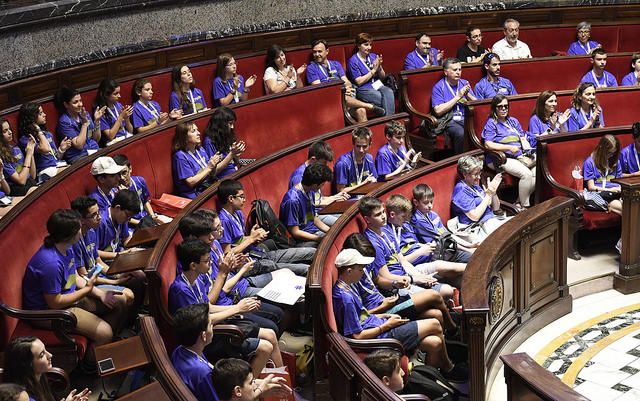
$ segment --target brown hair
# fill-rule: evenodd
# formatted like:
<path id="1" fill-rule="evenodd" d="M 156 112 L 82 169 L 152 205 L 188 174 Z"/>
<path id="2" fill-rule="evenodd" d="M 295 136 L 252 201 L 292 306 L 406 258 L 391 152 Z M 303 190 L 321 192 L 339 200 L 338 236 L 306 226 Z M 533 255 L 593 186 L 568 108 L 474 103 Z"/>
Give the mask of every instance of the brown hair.
<path id="1" fill-rule="evenodd" d="M 17 161 L 17 158 L 13 155 L 13 151 L 12 147 L 10 143 L 5 142 L 3 135 L 0 139 L 0 158 L 4 161 L 13 163 Z M 11 127 L 9 121 L 2 117 L 0 117 L 0 131 L 2 126 L 6 122 L 9 126 L 11 130 Z"/>
<path id="2" fill-rule="evenodd" d="M 555 92 L 550 90 L 546 90 L 541 92 L 536 101 L 536 104 L 532 115 L 536 115 L 541 121 L 546 121 L 545 114 L 545 104 L 548 99 L 553 96 L 558 96 Z"/>
<path id="3" fill-rule="evenodd" d="M 594 84 L 590 82 L 582 82 L 576 89 L 573 95 L 572 102 L 572 106 L 577 110 L 579 110 L 581 106 L 581 98 L 586 89 L 590 87 L 596 88 Z M 599 108 L 599 103 L 596 98 L 594 101 L 594 106 Z"/>
<path id="4" fill-rule="evenodd" d="M 181 150 L 186 152 L 187 146 L 187 137 L 191 127 L 196 124 L 193 122 L 180 122 L 176 127 L 174 138 L 173 137 L 172 149 L 174 153 Z"/>
<path id="5" fill-rule="evenodd" d="M 598 170 L 603 173 L 608 169 L 615 171 L 621 150 L 619 139 L 612 135 L 604 135 L 600 140 L 598 144 L 592 153 L 592 157 L 595 165 Z M 614 148 L 615 150 L 611 156 L 608 155 Z"/>
<path id="6" fill-rule="evenodd" d="M 356 36 L 355 41 L 355 48 L 354 53 L 358 51 L 359 46 L 364 43 L 371 42 L 373 41 L 373 36 L 367 33 L 360 33 Z"/>
<path id="7" fill-rule="evenodd" d="M 230 61 L 234 57 L 229 53 L 223 53 L 219 55 L 218 56 L 216 62 L 216 68 L 215 77 L 219 77 L 224 80 L 224 74 L 226 66 L 228 65 Z"/>
<path id="8" fill-rule="evenodd" d="M 138 101 L 140 96 L 137 92 L 141 92 L 143 87 L 148 83 L 152 83 L 149 79 L 145 78 L 142 78 L 137 80 L 134 84 L 132 88 L 132 101 Z"/>

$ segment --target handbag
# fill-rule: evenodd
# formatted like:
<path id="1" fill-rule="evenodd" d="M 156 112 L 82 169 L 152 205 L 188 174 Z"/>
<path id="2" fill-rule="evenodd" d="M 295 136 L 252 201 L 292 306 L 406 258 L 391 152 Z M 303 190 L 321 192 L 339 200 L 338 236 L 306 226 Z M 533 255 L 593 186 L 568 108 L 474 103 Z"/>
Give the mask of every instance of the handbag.
<path id="1" fill-rule="evenodd" d="M 520 156 L 516 158 L 516 159 L 529 169 L 535 166 L 536 164 L 536 160 L 534 156 L 524 155 L 524 154 Z"/>
<path id="2" fill-rule="evenodd" d="M 481 242 L 484 238 L 481 225 L 478 221 L 468 225 L 460 223 L 457 216 L 447 221 L 447 227 L 452 234 L 470 243 L 477 243 Z"/>

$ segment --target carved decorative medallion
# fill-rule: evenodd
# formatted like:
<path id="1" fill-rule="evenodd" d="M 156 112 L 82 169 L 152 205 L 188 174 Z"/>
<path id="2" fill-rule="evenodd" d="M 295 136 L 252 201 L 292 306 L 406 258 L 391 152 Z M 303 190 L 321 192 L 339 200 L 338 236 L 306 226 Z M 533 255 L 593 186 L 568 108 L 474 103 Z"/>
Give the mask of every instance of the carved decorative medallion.
<path id="1" fill-rule="evenodd" d="M 502 276 L 498 273 L 497 275 L 493 276 L 489 284 L 488 289 L 488 295 L 490 314 L 489 312 L 490 324 L 495 323 L 500 317 L 502 313 L 503 308 L 504 294 L 504 284 Z"/>

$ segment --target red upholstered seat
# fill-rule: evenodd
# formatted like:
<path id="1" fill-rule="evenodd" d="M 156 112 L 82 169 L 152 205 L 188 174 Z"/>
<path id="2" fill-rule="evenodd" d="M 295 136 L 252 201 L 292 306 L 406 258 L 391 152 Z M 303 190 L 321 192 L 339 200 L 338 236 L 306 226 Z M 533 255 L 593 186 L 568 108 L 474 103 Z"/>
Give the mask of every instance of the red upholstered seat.
<path id="1" fill-rule="evenodd" d="M 587 230 L 592 230 L 620 226 L 621 222 L 621 217 L 614 213 L 610 213 L 595 211 L 587 210 L 583 208 L 583 228 Z"/>
<path id="2" fill-rule="evenodd" d="M 53 331 L 45 329 L 34 328 L 30 324 L 23 321 L 19 321 L 10 339 L 26 336 L 34 336 L 38 338 L 49 348 L 61 347 L 66 345 L 57 337 Z M 75 341 L 78 359 L 82 360 L 88 347 L 88 339 L 82 335 L 76 334 L 69 335 Z"/>

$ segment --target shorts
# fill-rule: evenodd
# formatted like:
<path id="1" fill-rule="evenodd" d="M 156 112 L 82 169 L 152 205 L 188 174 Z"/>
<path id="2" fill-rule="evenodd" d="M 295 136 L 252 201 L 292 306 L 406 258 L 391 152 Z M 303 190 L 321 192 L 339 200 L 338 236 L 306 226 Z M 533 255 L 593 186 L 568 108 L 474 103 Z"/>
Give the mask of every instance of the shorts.
<path id="1" fill-rule="evenodd" d="M 421 273 L 426 275 L 431 274 L 436 272 L 436 262 L 426 262 L 428 263 L 423 263 L 415 266 L 418 270 Z"/>
<path id="2" fill-rule="evenodd" d="M 392 329 L 387 332 L 389 337 L 400 341 L 403 345 L 405 353 L 409 354 L 416 349 L 419 343 L 417 322 L 411 321 L 399 326 Z"/>
<path id="3" fill-rule="evenodd" d="M 398 297 L 398 299 L 393 307 L 384 313 L 388 313 L 397 314 L 404 318 L 412 320 L 416 320 L 418 316 L 418 312 L 415 307 L 414 302 L 410 295 L 403 295 Z"/>
<path id="4" fill-rule="evenodd" d="M 237 344 L 233 342 L 231 337 L 222 335 L 214 335 L 212 343 L 207 346 L 204 351 L 206 358 L 210 361 L 216 361 L 223 358 L 233 358 L 248 359 L 255 355 L 259 342 L 258 336 L 260 328 L 256 324 L 245 318 L 241 319 L 226 319 L 223 324 L 233 324 L 238 325 L 245 334 L 245 338 L 241 344 Z"/>

